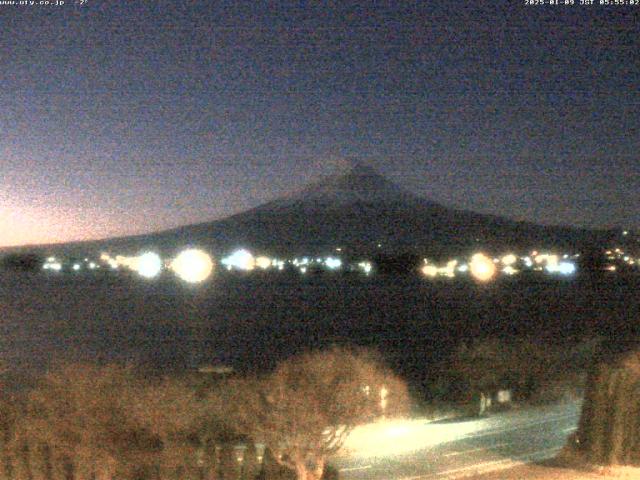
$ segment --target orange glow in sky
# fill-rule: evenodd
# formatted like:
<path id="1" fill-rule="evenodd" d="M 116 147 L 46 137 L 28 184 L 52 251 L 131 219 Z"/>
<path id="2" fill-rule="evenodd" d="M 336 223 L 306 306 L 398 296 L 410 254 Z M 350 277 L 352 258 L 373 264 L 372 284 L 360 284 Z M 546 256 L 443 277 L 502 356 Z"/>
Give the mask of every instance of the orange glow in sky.
<path id="1" fill-rule="evenodd" d="M 96 239 L 127 234 L 126 221 L 119 225 L 111 220 L 105 221 L 105 215 L 95 209 L 68 209 L 19 205 L 0 197 L 0 247 L 56 243 Z"/>
<path id="2" fill-rule="evenodd" d="M 64 241 L 73 237 L 73 230 L 78 228 L 71 219 L 58 215 L 51 211 L 44 211 L 37 208 L 14 205 L 9 205 L 2 203 L 0 207 L 0 246 L 11 246 L 40 243 L 54 243 Z M 79 237 L 79 232 L 74 236 Z"/>

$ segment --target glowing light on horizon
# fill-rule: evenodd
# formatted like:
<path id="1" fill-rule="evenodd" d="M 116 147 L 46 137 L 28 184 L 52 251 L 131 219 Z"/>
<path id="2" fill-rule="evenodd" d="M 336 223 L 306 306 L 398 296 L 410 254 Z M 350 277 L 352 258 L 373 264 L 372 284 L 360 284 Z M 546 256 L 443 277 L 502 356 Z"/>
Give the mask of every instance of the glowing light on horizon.
<path id="1" fill-rule="evenodd" d="M 516 263 L 517 259 L 516 255 L 512 254 L 508 254 L 502 257 L 502 263 L 506 266 L 510 266 Z"/>
<path id="2" fill-rule="evenodd" d="M 365 261 L 358 263 L 358 267 L 367 275 L 369 275 L 370 274 L 372 270 L 372 266 L 370 262 L 366 261 Z"/>
<path id="3" fill-rule="evenodd" d="M 437 276 L 442 276 L 450 278 L 454 278 L 457 265 L 458 265 L 458 260 L 451 260 L 447 262 L 445 266 L 439 267 L 433 264 L 429 264 L 427 259 L 424 259 L 425 264 L 421 270 L 423 274 L 428 277 L 433 278 Z"/>
<path id="4" fill-rule="evenodd" d="M 162 267 L 162 261 L 158 254 L 151 252 L 147 252 L 136 258 L 134 264 L 134 268 L 142 277 L 147 278 L 153 278 L 160 274 Z"/>
<path id="5" fill-rule="evenodd" d="M 519 271 L 510 265 L 503 268 L 502 272 L 508 275 L 514 275 L 518 273 Z"/>
<path id="6" fill-rule="evenodd" d="M 103 253 L 99 256 L 101 261 L 107 263 L 114 271 L 120 267 L 125 267 L 137 273 L 144 278 L 150 279 L 159 275 L 163 267 L 163 263 L 159 255 L 153 252 L 145 252 L 138 256 L 130 256 L 118 255 L 114 258 L 107 253 Z M 90 262 L 88 268 L 93 269 L 100 268 L 94 262 Z"/>
<path id="7" fill-rule="evenodd" d="M 427 264 L 422 267 L 422 273 L 426 276 L 432 278 L 436 276 L 438 272 L 438 268 L 434 265 Z"/>
<path id="8" fill-rule="evenodd" d="M 560 262 L 556 264 L 548 264 L 546 267 L 547 272 L 552 273 L 558 273 L 564 275 L 571 275 L 575 273 L 576 269 L 575 263 L 567 262 Z"/>
<path id="9" fill-rule="evenodd" d="M 198 283 L 204 281 L 211 275 L 214 266 L 211 257 L 204 251 L 197 249 L 188 249 L 183 251 L 171 262 L 170 267 L 181 279 L 189 283 Z"/>
<path id="10" fill-rule="evenodd" d="M 331 257 L 327 257 L 325 261 L 325 265 L 330 269 L 338 269 L 342 266 L 342 262 L 339 258 Z"/>
<path id="11" fill-rule="evenodd" d="M 455 276 L 455 270 L 458 263 L 458 261 L 456 260 L 452 260 L 448 262 L 447 261 L 447 265 L 441 269 L 441 274 L 450 278 L 456 277 Z"/>
<path id="12" fill-rule="evenodd" d="M 255 259 L 255 266 L 256 266 L 261 269 L 265 270 L 271 267 L 273 263 L 271 259 L 265 256 L 260 256 L 256 258 Z"/>
<path id="13" fill-rule="evenodd" d="M 239 249 L 234 252 L 230 255 L 222 259 L 221 263 L 229 269 L 236 269 L 246 271 L 250 271 L 254 269 L 256 265 L 256 261 L 252 253 L 245 249 Z"/>
<path id="14" fill-rule="evenodd" d="M 61 263 L 56 261 L 54 257 L 49 257 L 48 261 L 43 265 L 43 269 L 46 270 L 52 270 L 57 272 L 61 271 L 62 267 Z M 49 260 L 52 259 L 54 260 Z"/>
<path id="15" fill-rule="evenodd" d="M 471 273 L 475 279 L 482 282 L 486 282 L 492 279 L 496 273 L 496 266 L 492 259 L 481 253 L 477 253 L 471 257 L 471 261 L 469 265 Z"/>

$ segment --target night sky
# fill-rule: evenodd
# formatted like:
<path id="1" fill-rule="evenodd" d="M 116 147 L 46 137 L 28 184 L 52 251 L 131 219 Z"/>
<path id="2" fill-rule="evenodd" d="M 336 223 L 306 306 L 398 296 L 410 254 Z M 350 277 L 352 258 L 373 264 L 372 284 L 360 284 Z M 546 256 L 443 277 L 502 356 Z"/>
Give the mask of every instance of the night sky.
<path id="1" fill-rule="evenodd" d="M 443 204 L 543 223 L 640 228 L 640 6 L 527 6 L 523 2 L 378 2 L 375 9 L 337 1 L 281 3 L 200 1 L 89 1 L 83 6 L 68 0 L 64 6 L 0 5 L 0 246 L 69 241 L 146 232 L 219 218 L 252 207 L 335 171 L 345 158 L 363 160 L 399 185 Z"/>

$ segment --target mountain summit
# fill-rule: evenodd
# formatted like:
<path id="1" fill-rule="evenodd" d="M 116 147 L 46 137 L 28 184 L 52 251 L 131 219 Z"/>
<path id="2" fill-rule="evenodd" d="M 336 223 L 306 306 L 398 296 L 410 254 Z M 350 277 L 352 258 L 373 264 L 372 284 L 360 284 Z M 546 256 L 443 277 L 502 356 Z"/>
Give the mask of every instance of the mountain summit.
<path id="1" fill-rule="evenodd" d="M 355 203 L 396 202 L 409 201 L 416 196 L 409 193 L 380 174 L 370 166 L 356 162 L 349 167 L 336 174 L 330 175 L 308 185 L 302 189 L 289 194 L 274 202 L 270 202 L 267 206 L 281 206 L 293 203 L 304 203 L 313 202 L 324 205 L 331 204 L 342 206 Z"/>

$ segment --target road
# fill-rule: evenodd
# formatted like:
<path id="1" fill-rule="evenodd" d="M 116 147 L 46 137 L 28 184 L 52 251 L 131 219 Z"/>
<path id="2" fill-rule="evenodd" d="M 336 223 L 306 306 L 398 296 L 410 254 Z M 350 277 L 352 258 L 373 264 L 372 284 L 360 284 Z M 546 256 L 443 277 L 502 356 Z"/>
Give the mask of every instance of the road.
<path id="1" fill-rule="evenodd" d="M 508 468 L 522 464 L 552 457 L 562 448 L 567 438 L 576 428 L 580 412 L 580 402 L 567 404 L 495 413 L 483 419 L 451 420 L 432 422 L 421 419 L 371 424 L 356 429 L 349 438 L 342 453 L 331 461 L 340 471 L 340 477 L 345 480 L 409 480 L 454 479 Z"/>

